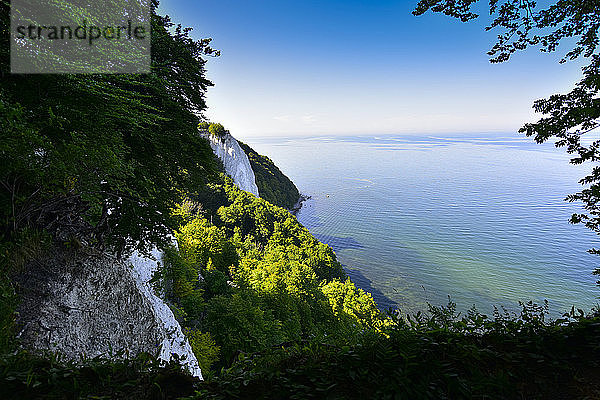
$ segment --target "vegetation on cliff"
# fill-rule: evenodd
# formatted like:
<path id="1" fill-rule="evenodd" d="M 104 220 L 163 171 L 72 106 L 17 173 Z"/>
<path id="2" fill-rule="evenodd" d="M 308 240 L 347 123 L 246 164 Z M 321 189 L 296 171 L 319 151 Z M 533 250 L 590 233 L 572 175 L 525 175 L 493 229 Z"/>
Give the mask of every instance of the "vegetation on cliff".
<path id="1" fill-rule="evenodd" d="M 497 311 L 491 319 L 472 310 L 465 316 L 456 315 L 454 303 L 449 303 L 448 307 L 430 307 L 428 312 L 402 318 L 396 315 L 379 336 L 365 333 L 355 345 L 339 346 L 323 343 L 298 343 L 282 345 L 256 354 L 242 354 L 232 367 L 209 379 L 194 398 L 201 399 L 257 398 L 272 399 L 516 399 L 592 399 L 600 397 L 600 386 L 597 379 L 600 366 L 597 359 L 600 342 L 600 317 L 587 317 L 573 311 L 560 320 L 546 321 L 544 306 L 524 304 L 520 316 Z"/>
<path id="2" fill-rule="evenodd" d="M 600 397 L 600 388 L 598 384 L 600 335 L 600 318 L 581 314 L 573 311 L 560 320 L 546 321 L 544 307 L 525 304 L 519 316 L 496 311 L 492 319 L 473 311 L 458 317 L 451 302 L 448 307 L 430 307 L 428 312 L 404 318 L 395 317 L 378 335 L 367 330 L 348 345 L 306 340 L 284 343 L 252 353 L 239 352 L 229 367 L 207 375 L 207 382 L 195 382 L 175 365 L 161 366 L 149 356 L 143 355 L 132 361 L 91 360 L 83 366 L 76 366 L 48 357 L 34 357 L 25 353 L 10 354 L 0 357 L 0 396 L 31 399 L 86 398 L 160 399 L 168 398 L 203 399 L 360 399 L 370 398 L 469 399 L 594 399 Z M 242 301 L 237 310 L 246 309 Z"/>
<path id="3" fill-rule="evenodd" d="M 365 330 L 377 330 L 384 325 L 385 319 L 370 296 L 347 279 L 331 248 L 319 242 L 287 211 L 238 189 L 229 178 L 224 177 L 224 182 L 211 190 L 225 192 L 227 199 L 225 204 L 213 210 L 203 210 L 189 202 L 177 210 L 187 221 L 175 233 L 179 249 L 171 249 L 167 252 L 162 273 L 157 279 L 157 284 L 171 302 L 184 326 L 199 334 L 208 334 L 216 342 L 211 346 L 197 346 L 201 358 L 207 353 L 218 354 L 214 349 L 219 348 L 219 359 L 207 360 L 204 371 L 208 371 L 209 362 L 217 362 L 217 366 L 229 366 L 237 354 L 259 352 L 281 344 L 302 341 L 320 342 L 324 340 L 342 345 L 350 343 Z"/>
<path id="4" fill-rule="evenodd" d="M 109 252 L 124 256 L 133 249 L 144 250 L 169 244 L 172 231 L 182 223 L 171 210 L 186 197 L 217 178 L 222 167 L 214 156 L 208 142 L 198 134 L 196 127 L 206 106 L 204 96 L 211 83 L 205 76 L 205 58 L 219 53 L 210 47 L 210 39 L 193 40 L 188 30 L 153 12 L 152 19 L 151 74 L 90 74 L 22 75 L 9 73 L 10 2 L 2 0 L 0 4 L 0 316 L 0 350 L 10 351 L 14 349 L 19 289 L 11 277 L 25 267 L 35 271 L 48 267 L 36 262 L 49 243 L 72 251 Z"/>
<path id="5" fill-rule="evenodd" d="M 218 123 L 212 123 L 208 126 L 208 130 L 210 134 L 214 136 L 219 138 L 223 138 L 226 134 L 227 132 L 222 124 Z"/>
<path id="6" fill-rule="evenodd" d="M 300 193 L 292 181 L 284 174 L 281 171 L 270 158 L 259 154 L 248 145 L 236 139 L 236 140 L 248 158 L 252 169 L 254 173 L 260 197 L 275 205 L 291 210 L 297 203 L 300 199 Z M 217 138 L 222 139 L 228 132 L 222 124 L 203 121 L 198 124 L 198 129 Z"/>
<path id="7" fill-rule="evenodd" d="M 270 158 L 259 154 L 249 146 L 238 140 L 238 142 L 248 157 L 256 178 L 256 182 L 261 197 L 273 204 L 288 209 L 292 209 L 300 199 L 300 193 L 292 181 L 285 175 L 279 169 Z"/>

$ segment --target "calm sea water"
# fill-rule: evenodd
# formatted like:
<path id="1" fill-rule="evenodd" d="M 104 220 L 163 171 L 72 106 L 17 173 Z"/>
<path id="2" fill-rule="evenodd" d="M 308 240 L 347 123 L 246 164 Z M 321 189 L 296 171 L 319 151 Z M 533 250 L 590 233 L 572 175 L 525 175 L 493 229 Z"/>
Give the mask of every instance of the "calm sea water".
<path id="1" fill-rule="evenodd" d="M 597 237 L 582 226 L 568 224 L 569 215 L 579 210 L 579 205 L 564 202 L 565 195 L 579 191 L 578 179 L 585 175 L 586 168 L 569 165 L 565 150 L 534 143 L 529 139 L 507 134 L 481 137 L 389 136 L 286 138 L 248 139 L 249 144 L 259 152 L 269 156 L 295 183 L 303 194 L 311 196 L 298 214 L 298 220 L 318 238 L 332 247 L 354 281 L 372 294 L 382 309 L 391 306 L 410 312 L 426 309 L 426 303 L 446 304 L 449 295 L 462 311 L 475 305 L 483 312 L 490 313 L 493 305 L 516 309 L 519 301 L 549 301 L 552 315 L 574 307 L 589 309 L 597 304 L 600 291 L 591 272 L 600 261 L 598 257 L 586 253 L 587 249 L 599 245 Z"/>

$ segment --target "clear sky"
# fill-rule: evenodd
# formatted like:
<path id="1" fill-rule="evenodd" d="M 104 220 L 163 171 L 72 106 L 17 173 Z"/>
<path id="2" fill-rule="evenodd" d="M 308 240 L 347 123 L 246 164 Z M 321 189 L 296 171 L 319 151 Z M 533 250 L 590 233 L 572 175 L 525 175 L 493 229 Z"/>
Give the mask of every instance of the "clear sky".
<path id="1" fill-rule="evenodd" d="M 223 56 L 207 61 L 208 76 L 214 83 L 207 96 L 209 109 L 205 114 L 213 121 L 221 122 L 237 137 L 281 135 L 455 133 L 514 132 L 524 123 L 535 118 L 531 106 L 534 100 L 555 93 L 569 90 L 582 73 L 576 63 L 558 64 L 558 55 L 542 54 L 532 49 L 513 57 L 508 63 L 490 64 L 486 53 L 494 42 L 496 33 L 484 31 L 486 19 L 465 24 L 436 13 L 414 18 L 411 12 L 417 0 L 380 1 L 330 0 L 313 1 L 263 0 L 162 0 L 160 12 L 171 16 L 174 21 L 194 28 L 193 37 L 213 37 L 213 47 L 221 50 Z"/>

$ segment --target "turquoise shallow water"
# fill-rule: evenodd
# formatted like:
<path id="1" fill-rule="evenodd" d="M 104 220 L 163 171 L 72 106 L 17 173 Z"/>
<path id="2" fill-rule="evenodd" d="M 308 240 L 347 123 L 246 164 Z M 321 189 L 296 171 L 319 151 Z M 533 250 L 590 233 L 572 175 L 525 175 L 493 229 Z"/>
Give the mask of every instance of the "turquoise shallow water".
<path id="1" fill-rule="evenodd" d="M 587 309 L 595 305 L 600 292 L 591 273 L 600 259 L 587 253 L 587 249 L 598 245 L 598 238 L 582 226 L 568 224 L 568 218 L 580 206 L 563 201 L 566 195 L 580 189 L 577 180 L 585 175 L 586 167 L 569 165 L 567 154 L 551 145 L 538 145 L 515 135 L 467 137 L 416 136 L 273 138 L 247 140 L 254 149 L 270 157 L 296 184 L 301 192 L 311 197 L 298 214 L 298 219 L 320 240 L 331 245 L 355 282 L 372 293 L 381 307 L 394 306 L 410 312 L 426 309 L 426 303 L 445 304 L 449 295 L 462 311 L 476 305 L 482 312 L 490 313 L 493 305 L 515 309 L 519 300 L 549 301 L 552 314 L 565 311 L 573 305 Z"/>

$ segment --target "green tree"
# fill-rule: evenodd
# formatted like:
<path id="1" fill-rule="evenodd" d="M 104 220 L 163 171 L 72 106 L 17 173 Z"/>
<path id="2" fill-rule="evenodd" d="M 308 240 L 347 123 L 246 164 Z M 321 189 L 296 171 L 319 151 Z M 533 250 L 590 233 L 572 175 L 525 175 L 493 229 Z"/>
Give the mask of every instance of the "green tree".
<path id="1" fill-rule="evenodd" d="M 202 371 L 206 374 L 210 369 L 211 365 L 217 361 L 219 356 L 220 348 L 215 342 L 209 332 L 204 333 L 196 329 L 185 328 L 183 331 L 185 335 L 188 339 L 193 351 L 196 356 L 199 365 Z"/>
<path id="2" fill-rule="evenodd" d="M 194 40 L 189 36 L 190 29 L 173 24 L 168 17 L 152 14 L 152 73 L 144 75 L 21 75 L 9 74 L 8 34 L 9 30 L 9 3 L 1 0 L 0 8 L 0 129 L 0 235 L 6 240 L 11 240 L 19 230 L 33 226 L 54 233 L 68 231 L 90 238 L 97 246 L 108 245 L 119 252 L 136 247 L 143 250 L 154 244 L 166 244 L 170 233 L 178 224 L 170 210 L 188 194 L 192 194 L 214 177 L 219 168 L 207 141 L 198 134 L 196 127 L 206 106 L 204 96 L 211 83 L 205 76 L 205 57 L 219 55 L 210 45 L 210 39 Z"/>
<path id="3" fill-rule="evenodd" d="M 177 239 L 180 251 L 182 255 L 199 269 L 205 269 L 210 270 L 215 269 L 227 273 L 232 265 L 238 265 L 238 255 L 234 246 L 226 237 L 224 229 L 211 225 L 209 221 L 205 219 L 198 218 L 193 220 L 178 230 L 175 235 Z"/>
<path id="4" fill-rule="evenodd" d="M 583 77 L 569 93 L 553 95 L 545 99 L 537 100 L 532 107 L 544 116 L 536 122 L 525 124 L 519 132 L 534 138 L 538 144 L 554 139 L 557 147 L 565 147 L 567 152 L 572 155 L 571 164 L 589 163 L 593 165 L 591 173 L 579 181 L 585 187 L 579 192 L 568 196 L 567 201 L 582 202 L 585 211 L 571 216 L 571 223 L 582 223 L 597 234 L 600 234 L 600 166 L 596 165 L 600 158 L 600 140 L 592 140 L 584 143 L 583 138 L 597 132 L 600 122 L 600 53 L 599 49 L 600 11 L 600 2 L 595 0 L 559 0 L 544 7 L 531 0 L 489 0 L 489 10 L 492 20 L 486 30 L 498 30 L 498 39 L 488 53 L 491 63 L 507 62 L 514 53 L 536 47 L 542 52 L 553 52 L 561 50 L 560 44 L 567 47 L 560 62 L 582 59 L 587 63 L 582 69 Z M 473 9 L 478 0 L 420 0 L 412 14 L 421 15 L 429 11 L 441 13 L 459 19 L 464 22 L 479 18 Z M 590 249 L 591 254 L 600 254 L 600 249 Z M 593 273 L 600 276 L 600 268 Z"/>
<path id="5" fill-rule="evenodd" d="M 220 138 L 224 137 L 227 132 L 226 131 L 223 125 L 219 123 L 211 123 L 208 128 L 210 134 L 219 138 Z"/>
<path id="6" fill-rule="evenodd" d="M 385 325 L 384 318 L 372 298 L 346 279 L 341 266 L 330 247 L 318 242 L 289 212 L 237 188 L 229 178 L 222 175 L 225 197 L 221 198 L 221 188 L 216 185 L 207 185 L 203 197 L 210 197 L 208 192 L 211 187 L 222 201 L 218 211 L 207 219 L 206 208 L 198 206 L 196 201 L 189 201 L 174 210 L 185 223 L 175 232 L 179 248 L 170 248 L 166 251 L 162 268 L 155 281 L 160 291 L 166 293 L 174 312 L 185 327 L 210 333 L 222 350 L 218 366 L 228 366 L 237 352 L 262 352 L 280 344 L 302 341 L 351 343 L 366 331 L 380 332 Z"/>

